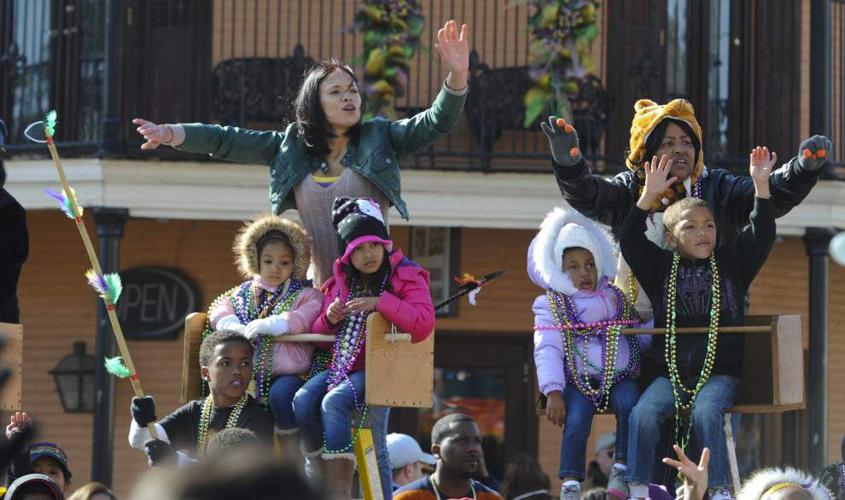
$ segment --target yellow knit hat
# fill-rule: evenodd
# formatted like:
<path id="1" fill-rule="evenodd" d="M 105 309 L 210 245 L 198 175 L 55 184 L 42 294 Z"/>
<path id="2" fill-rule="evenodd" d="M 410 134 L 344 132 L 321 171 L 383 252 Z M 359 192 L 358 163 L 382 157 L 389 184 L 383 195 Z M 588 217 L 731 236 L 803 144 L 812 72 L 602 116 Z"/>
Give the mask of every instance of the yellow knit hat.
<path id="1" fill-rule="evenodd" d="M 701 127 L 696 119 L 693 106 L 687 101 L 683 99 L 675 99 L 664 105 L 660 105 L 648 99 L 639 99 L 634 106 L 635 112 L 630 131 L 629 153 L 626 159 L 626 164 L 630 170 L 635 171 L 641 168 L 646 150 L 646 143 L 650 134 L 659 123 L 667 118 L 680 120 L 688 124 L 697 138 L 699 145 L 703 145 Z M 703 152 L 700 148 L 696 164 L 693 170 L 693 176 L 697 177 L 703 166 Z"/>
<path id="2" fill-rule="evenodd" d="M 683 99 L 675 99 L 664 105 L 660 105 L 648 99 L 639 99 L 634 106 L 635 112 L 630 132 L 629 152 L 626 158 L 626 164 L 629 169 L 638 174 L 639 179 L 644 180 L 643 164 L 646 152 L 646 143 L 649 136 L 659 123 L 668 118 L 680 120 L 688 124 L 698 140 L 699 148 L 696 161 L 690 179 L 694 185 L 704 168 L 701 127 L 695 117 L 693 106 L 687 101 Z M 651 209 L 658 212 L 680 198 L 681 193 L 686 190 L 682 182 L 666 190 L 662 200 L 656 200 Z"/>

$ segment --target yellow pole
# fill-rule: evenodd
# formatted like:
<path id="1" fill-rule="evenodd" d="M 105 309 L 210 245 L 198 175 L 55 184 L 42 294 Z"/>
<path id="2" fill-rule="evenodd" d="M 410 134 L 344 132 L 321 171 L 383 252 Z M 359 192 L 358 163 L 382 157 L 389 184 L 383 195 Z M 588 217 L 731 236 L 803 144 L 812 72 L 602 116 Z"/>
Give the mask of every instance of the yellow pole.
<path id="1" fill-rule="evenodd" d="M 76 225 L 81 237 L 93 269 L 100 276 L 104 276 L 100 264 L 81 214 L 75 195 L 68 182 L 59 156 L 51 135 L 47 134 L 47 144 L 65 193 L 70 201 Z M 136 396 L 140 398 L 145 396 L 142 386 L 123 333 L 115 311 L 115 305 L 104 299 L 108 316 L 113 329 L 118 348 L 125 364 L 130 373 L 129 379 Z M 157 433 L 154 425 L 149 425 L 148 429 L 152 438 L 157 440 Z"/>

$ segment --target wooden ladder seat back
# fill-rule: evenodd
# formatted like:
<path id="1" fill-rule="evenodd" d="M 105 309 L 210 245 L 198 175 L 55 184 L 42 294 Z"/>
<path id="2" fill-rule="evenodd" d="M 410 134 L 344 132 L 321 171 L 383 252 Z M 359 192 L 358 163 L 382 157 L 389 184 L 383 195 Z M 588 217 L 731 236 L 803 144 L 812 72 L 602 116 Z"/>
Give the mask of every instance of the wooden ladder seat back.
<path id="1" fill-rule="evenodd" d="M 393 332 L 392 326 L 379 312 L 368 316 L 367 325 L 368 331 L 366 349 L 366 402 L 373 405 L 403 407 L 432 407 L 433 377 L 434 335 L 429 336 L 425 341 L 415 344 L 410 343 L 410 334 Z M 201 383 L 199 368 L 199 351 L 207 317 L 205 313 L 195 312 L 186 316 L 183 342 L 182 385 L 181 395 L 183 403 L 199 398 Z M 278 337 L 276 341 L 285 342 L 310 341 L 332 342 L 335 336 L 310 333 Z"/>
<path id="2" fill-rule="evenodd" d="M 720 327 L 720 333 L 736 332 L 745 334 L 742 384 L 737 405 L 727 413 L 779 413 L 805 408 L 804 359 L 801 326 L 801 316 L 797 314 L 788 315 L 772 315 L 749 316 L 742 327 Z M 665 335 L 665 328 L 646 329 L 632 328 L 622 330 L 622 334 L 631 335 L 647 333 L 654 335 Z M 693 331 L 682 328 L 677 329 L 679 334 L 706 333 L 708 328 L 704 327 Z M 545 398 L 539 398 L 538 414 L 545 415 Z"/>

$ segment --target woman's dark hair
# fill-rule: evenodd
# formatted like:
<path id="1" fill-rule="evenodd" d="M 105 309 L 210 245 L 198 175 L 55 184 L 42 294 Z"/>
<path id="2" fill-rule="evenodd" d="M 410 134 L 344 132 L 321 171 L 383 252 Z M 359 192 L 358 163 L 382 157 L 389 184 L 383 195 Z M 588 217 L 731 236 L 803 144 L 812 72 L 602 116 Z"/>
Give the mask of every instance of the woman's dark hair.
<path id="1" fill-rule="evenodd" d="M 507 499 L 530 492 L 541 490 L 548 490 L 550 483 L 549 477 L 543 471 L 538 461 L 529 455 L 522 453 L 518 453 L 508 463 L 502 483 L 501 492 L 502 496 Z M 544 497 L 539 493 L 536 498 L 552 498 L 547 495 Z"/>
<path id="2" fill-rule="evenodd" d="M 647 161 L 651 161 L 659 148 L 665 136 L 666 130 L 669 124 L 674 124 L 680 127 L 687 135 L 690 139 L 693 145 L 695 152 L 693 167 L 697 164 L 699 156 L 701 153 L 701 144 L 698 137 L 687 123 L 681 120 L 670 118 L 665 118 L 655 127 L 649 135 L 646 141 L 646 148 L 645 153 L 638 165 L 642 165 Z M 627 158 L 629 151 L 626 151 Z"/>
<path id="3" fill-rule="evenodd" d="M 346 71 L 357 87 L 358 83 L 352 68 L 333 58 L 326 61 L 319 61 L 309 70 L 304 79 L 294 103 L 297 132 L 303 138 L 307 151 L 316 158 L 322 158 L 330 152 L 329 139 L 336 136 L 327 119 L 320 101 L 319 86 L 326 77 L 337 70 Z M 361 121 L 347 132 L 347 136 L 356 140 Z"/>
<path id="4" fill-rule="evenodd" d="M 363 286 L 365 294 L 369 296 L 378 296 L 384 291 L 390 289 L 390 285 L 389 280 L 386 284 L 384 290 L 380 290 L 380 285 L 390 274 L 392 270 L 389 258 L 390 254 L 385 246 L 383 247 L 384 254 L 383 261 L 379 269 L 375 273 L 368 275 L 363 274 L 354 267 L 351 262 L 343 264 L 343 271 L 347 278 L 347 285 L 351 291 L 353 281 Z"/>

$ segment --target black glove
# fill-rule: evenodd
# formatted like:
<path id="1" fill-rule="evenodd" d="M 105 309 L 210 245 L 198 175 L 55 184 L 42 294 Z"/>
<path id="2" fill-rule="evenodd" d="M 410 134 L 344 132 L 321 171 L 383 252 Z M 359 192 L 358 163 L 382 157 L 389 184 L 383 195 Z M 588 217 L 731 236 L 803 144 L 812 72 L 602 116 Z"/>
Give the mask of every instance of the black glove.
<path id="1" fill-rule="evenodd" d="M 577 133 L 573 127 L 567 123 L 561 118 L 561 124 L 559 127 L 555 116 L 550 116 L 548 122 L 541 122 L 541 128 L 549 142 L 553 160 L 557 164 L 563 166 L 573 166 L 580 162 L 582 157 L 579 147 L 579 141 Z"/>
<path id="2" fill-rule="evenodd" d="M 158 466 L 174 464 L 177 462 L 177 456 L 176 452 L 168 442 L 155 439 L 145 442 L 144 447 L 144 451 L 147 457 L 149 466 Z"/>
<path id="3" fill-rule="evenodd" d="M 801 142 L 799 147 L 798 158 L 799 165 L 806 171 L 818 171 L 826 162 L 828 157 L 832 156 L 832 142 L 826 137 L 819 135 L 815 135 Z"/>
<path id="4" fill-rule="evenodd" d="M 147 427 L 148 424 L 157 421 L 154 398 L 151 396 L 146 396 L 142 398 L 133 397 L 130 409 L 134 420 L 142 428 Z"/>

